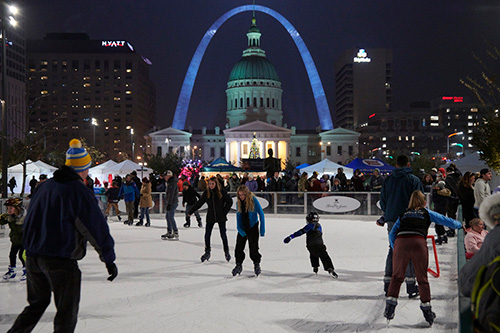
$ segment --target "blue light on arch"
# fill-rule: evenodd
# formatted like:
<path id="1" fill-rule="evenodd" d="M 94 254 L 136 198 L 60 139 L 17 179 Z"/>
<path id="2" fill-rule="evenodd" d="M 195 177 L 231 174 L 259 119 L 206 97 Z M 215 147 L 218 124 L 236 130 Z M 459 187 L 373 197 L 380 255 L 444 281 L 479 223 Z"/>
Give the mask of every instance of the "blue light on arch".
<path id="1" fill-rule="evenodd" d="M 227 12 L 215 21 L 213 25 L 206 32 L 198 46 L 194 54 L 184 80 L 179 97 L 173 121 L 172 127 L 180 130 L 184 130 L 189 105 L 195 80 L 204 54 L 212 38 L 220 27 L 226 20 L 239 13 L 253 10 L 265 13 L 278 20 L 291 36 L 299 51 L 305 66 L 309 79 L 313 93 L 320 123 L 322 130 L 328 130 L 333 129 L 333 123 L 323 87 L 318 73 L 311 55 L 299 33 L 287 19 L 277 12 L 267 7 L 259 5 L 244 5 L 233 9 Z"/>

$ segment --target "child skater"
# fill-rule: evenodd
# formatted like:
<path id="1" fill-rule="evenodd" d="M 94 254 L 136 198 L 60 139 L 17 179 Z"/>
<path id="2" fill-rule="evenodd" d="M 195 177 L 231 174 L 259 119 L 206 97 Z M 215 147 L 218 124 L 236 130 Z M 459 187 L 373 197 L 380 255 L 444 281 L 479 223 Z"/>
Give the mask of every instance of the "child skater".
<path id="1" fill-rule="evenodd" d="M 310 254 L 311 265 L 313 268 L 313 272 L 317 274 L 319 265 L 319 260 L 320 258 L 325 271 L 331 274 L 334 279 L 338 278 L 338 274 L 334 271 L 334 267 L 331 259 L 327 252 L 327 248 L 324 244 L 322 234 L 322 229 L 319 220 L 319 215 L 315 212 L 310 212 L 306 217 L 307 225 L 284 239 L 284 243 L 289 243 L 294 238 L 306 234 L 306 246 Z"/>
<path id="2" fill-rule="evenodd" d="M 242 264 L 245 258 L 244 249 L 248 239 L 249 247 L 250 257 L 254 264 L 254 273 L 258 276 L 261 272 L 260 261 L 261 263 L 261 255 L 259 252 L 259 235 L 264 238 L 265 232 L 265 220 L 264 213 L 260 204 L 257 199 L 252 193 L 246 185 L 240 185 L 237 190 L 238 199 L 237 201 L 238 209 L 236 217 L 237 217 L 237 228 L 238 232 L 236 241 L 235 254 L 236 266 L 232 271 L 232 275 L 235 276 L 242 273 Z M 259 231 L 259 218 L 260 220 L 260 234 Z"/>
<path id="3" fill-rule="evenodd" d="M 436 315 L 432 311 L 430 302 L 431 298 L 430 288 L 427 276 L 428 263 L 427 234 L 431 222 L 441 225 L 456 229 L 463 227 L 460 222 L 425 208 L 426 204 L 426 200 L 424 194 L 420 191 L 416 190 L 411 195 L 408 207 L 395 223 L 389 235 L 390 244 L 393 249 L 393 272 L 387 295 L 386 305 L 384 316 L 389 320 L 393 319 L 401 284 L 404 281 L 405 271 L 410 259 L 413 263 L 416 276 L 418 282 L 421 302 L 420 307 L 427 322 L 432 325 Z"/>
<path id="4" fill-rule="evenodd" d="M 7 213 L 1 214 L 0 217 L 0 225 L 9 224 L 10 232 L 9 236 L 11 241 L 11 247 L 9 255 L 10 265 L 8 268 L 8 272 L 3 276 L 3 280 L 6 281 L 16 278 L 16 256 L 18 256 L 23 266 L 23 272 L 21 277 L 21 281 L 27 280 L 26 279 L 25 261 L 22 255 L 24 251 L 22 243 L 23 222 L 25 217 L 24 213 L 25 211 L 22 205 L 22 200 L 19 198 L 9 198 L 4 204 L 7 208 Z"/>

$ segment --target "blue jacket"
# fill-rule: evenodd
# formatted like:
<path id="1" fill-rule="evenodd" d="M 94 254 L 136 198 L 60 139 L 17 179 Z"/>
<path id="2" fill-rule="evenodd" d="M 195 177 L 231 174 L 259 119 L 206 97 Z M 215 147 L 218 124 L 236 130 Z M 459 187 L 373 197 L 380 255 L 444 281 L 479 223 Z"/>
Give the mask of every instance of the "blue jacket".
<path id="1" fill-rule="evenodd" d="M 429 223 L 433 222 L 437 224 L 446 226 L 450 228 L 457 229 L 461 228 L 462 224 L 458 221 L 447 217 L 443 215 L 427 209 L 425 209 L 429 214 L 430 219 Z M 399 218 L 398 218 L 391 231 L 389 235 L 389 239 L 391 247 L 394 248 L 394 243 L 396 239 L 401 223 Z"/>
<path id="2" fill-rule="evenodd" d="M 412 169 L 408 167 L 394 169 L 391 175 L 386 178 L 382 187 L 380 201 L 381 209 L 384 211 L 385 221 L 396 221 L 401 214 L 405 211 L 408 206 L 411 195 L 416 189 L 424 192 L 423 186 L 419 178 L 412 174 Z"/>
<path id="3" fill-rule="evenodd" d="M 80 176 L 71 167 L 63 166 L 54 173 L 54 177 L 40 184 L 31 199 L 24 222 L 23 243 L 28 256 L 41 256 L 58 257 L 81 260 L 86 254 L 86 245 L 88 240 L 99 254 L 101 260 L 106 263 L 111 263 L 115 261 L 114 242 L 109 230 L 107 222 L 99 207 L 94 194 L 84 185 Z"/>
<path id="4" fill-rule="evenodd" d="M 265 220 L 264 213 L 260 204 L 256 197 L 253 197 L 254 203 L 254 211 L 249 211 L 250 227 L 254 227 L 259 221 L 260 216 L 260 234 L 263 238 L 265 235 Z M 237 212 L 237 229 L 239 234 L 244 237 L 247 236 L 243 226 L 242 214 L 239 212 Z"/>
<path id="5" fill-rule="evenodd" d="M 140 196 L 140 193 L 138 189 L 136 184 L 132 180 L 129 182 L 123 182 L 118 196 L 121 197 L 123 196 L 125 202 L 128 202 L 135 201 L 135 198 Z"/>

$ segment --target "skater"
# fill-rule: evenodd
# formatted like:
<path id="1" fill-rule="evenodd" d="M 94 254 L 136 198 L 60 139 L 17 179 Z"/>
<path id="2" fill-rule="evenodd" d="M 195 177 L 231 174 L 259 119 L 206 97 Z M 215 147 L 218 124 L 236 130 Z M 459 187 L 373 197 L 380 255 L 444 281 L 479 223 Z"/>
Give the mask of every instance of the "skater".
<path id="1" fill-rule="evenodd" d="M 17 183 L 15 178 L 14 176 L 9 180 L 8 184 L 8 188 L 9 186 L 12 195 L 14 195 L 14 188 L 17 187 Z"/>
<path id="2" fill-rule="evenodd" d="M 126 210 L 128 217 L 127 221 L 124 222 L 124 224 L 131 225 L 133 224 L 134 214 L 134 206 L 135 198 L 140 196 L 139 191 L 134 181 L 132 180 L 131 175 L 127 174 L 125 180 L 120 188 L 119 197 L 124 199 Z"/>
<path id="3" fill-rule="evenodd" d="M 306 246 L 310 254 L 311 265 L 313 268 L 313 272 L 317 274 L 319 266 L 319 260 L 321 259 L 325 272 L 326 270 L 335 279 L 339 278 L 334 269 L 334 267 L 331 259 L 324 244 L 322 234 L 322 228 L 319 222 L 319 215 L 315 212 L 310 212 L 306 217 L 307 225 L 284 239 L 284 243 L 287 244 L 294 238 L 306 234 Z"/>
<path id="4" fill-rule="evenodd" d="M 442 215 L 446 215 L 448 208 L 448 204 L 450 199 L 451 193 L 449 189 L 445 187 L 445 181 L 440 181 L 435 184 L 435 186 L 432 191 L 432 200 L 434 204 L 434 211 Z M 435 224 L 435 230 L 437 235 L 436 244 L 441 245 L 444 243 L 448 243 L 448 237 L 445 228 L 441 225 Z"/>
<path id="5" fill-rule="evenodd" d="M 120 188 L 119 190 L 118 184 L 116 180 L 112 180 L 112 186 L 108 188 L 108 189 L 104 194 L 107 198 L 107 207 L 105 212 L 105 216 L 108 217 L 110 211 L 112 207 L 113 207 L 116 213 L 118 220 L 121 221 L 120 211 L 118 207 L 118 203 L 120 199 L 119 194 Z"/>
<path id="6" fill-rule="evenodd" d="M 177 225 L 175 219 L 175 212 L 178 205 L 178 195 L 177 178 L 173 174 L 172 170 L 167 170 L 163 176 L 166 184 L 166 209 L 167 233 L 162 235 L 161 238 L 164 240 L 179 240 L 179 235 Z"/>
<path id="7" fill-rule="evenodd" d="M 152 206 L 151 184 L 148 178 L 144 177 L 142 180 L 142 185 L 141 185 L 139 205 L 140 209 L 140 213 L 139 222 L 135 226 L 142 226 L 143 224 L 144 216 L 146 219 L 145 227 L 150 227 L 150 220 L 149 211 Z"/>
<path id="8" fill-rule="evenodd" d="M 211 253 L 211 234 L 215 223 L 218 223 L 221 239 L 223 244 L 223 248 L 226 260 L 230 261 L 231 257 L 229 251 L 226 229 L 227 215 L 229 212 L 233 203 L 231 198 L 225 190 L 221 189 L 218 181 L 216 177 L 211 177 L 208 182 L 208 188 L 203 193 L 199 201 L 194 204 L 187 213 L 189 217 L 196 211 L 206 202 L 208 206 L 206 217 L 206 226 L 204 239 L 205 241 L 205 252 L 201 257 L 201 261 L 203 262 L 210 259 Z"/>
<path id="9" fill-rule="evenodd" d="M 190 209 L 200 198 L 200 196 L 186 180 L 183 184 L 183 189 L 182 193 L 183 197 L 183 204 L 182 202 L 183 208 L 187 204 L 185 213 L 185 217 L 186 221 L 184 225 L 185 229 L 190 227 L 190 217 L 188 213 Z M 202 219 L 197 209 L 194 213 L 198 223 L 198 227 L 202 228 Z"/>
<path id="10" fill-rule="evenodd" d="M 428 263 L 427 234 L 431 222 L 456 229 L 463 227 L 460 222 L 435 212 L 426 209 L 426 202 L 425 195 L 419 190 L 415 190 L 411 196 L 409 204 L 406 210 L 396 221 L 389 235 L 390 244 L 393 249 L 393 272 L 388 291 L 384 316 L 389 320 L 393 319 L 401 284 L 404 280 L 406 268 L 411 259 L 414 266 L 416 277 L 418 282 L 421 302 L 420 307 L 427 322 L 432 325 L 435 318 L 435 314 L 432 310 L 430 302 L 431 298 L 430 287 L 427 276 Z"/>
<path id="11" fill-rule="evenodd" d="M 104 216 L 99 208 L 95 195 L 85 188 L 83 182 L 91 165 L 91 158 L 78 139 L 72 139 L 66 155 L 66 164 L 54 172 L 54 177 L 43 184 L 32 198 L 24 221 L 23 242 L 26 249 L 27 288 L 27 299 L 29 304 L 18 317 L 8 332 L 31 332 L 38 322 L 49 305 L 53 294 L 57 310 L 54 320 L 53 332 L 74 332 L 77 323 L 81 289 L 81 272 L 76 261 L 85 257 L 87 240 L 91 243 L 99 254 L 99 258 L 105 263 L 109 274 L 108 281 L 114 280 L 118 273 L 115 262 L 114 242 Z M 45 326 L 44 331 L 49 329 Z"/>
<path id="12" fill-rule="evenodd" d="M 242 272 L 242 264 L 245 258 L 244 249 L 248 239 L 249 247 L 250 257 L 254 264 L 254 273 L 258 276 L 261 272 L 260 261 L 261 263 L 261 255 L 259 252 L 259 235 L 264 238 L 265 234 L 265 222 L 264 213 L 260 204 L 256 197 L 252 193 L 245 185 L 240 185 L 237 191 L 238 196 L 237 205 L 238 203 L 237 219 L 237 228 L 238 232 L 236 241 L 235 254 L 236 265 L 231 274 L 234 276 Z M 259 231 L 259 218 L 260 220 L 260 234 Z"/>
<path id="13" fill-rule="evenodd" d="M 22 236 L 23 222 L 25 217 L 24 214 L 25 211 L 22 205 L 22 200 L 19 198 L 9 198 L 4 204 L 7 208 L 7 213 L 0 215 L 0 225 L 8 224 L 10 229 L 9 235 L 11 243 L 11 247 L 9 255 L 10 263 L 7 273 L 3 277 L 3 281 L 11 280 L 16 277 L 16 256 L 18 255 L 23 267 L 23 273 L 22 271 L 21 281 L 26 280 L 25 262 L 22 256 L 24 250 L 22 242 Z"/>

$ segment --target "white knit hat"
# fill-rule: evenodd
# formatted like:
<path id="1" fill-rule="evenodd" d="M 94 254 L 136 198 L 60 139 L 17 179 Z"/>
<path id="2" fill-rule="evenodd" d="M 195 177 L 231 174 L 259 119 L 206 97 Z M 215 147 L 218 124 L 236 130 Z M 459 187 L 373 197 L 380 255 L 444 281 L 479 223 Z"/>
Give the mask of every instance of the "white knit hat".
<path id="1" fill-rule="evenodd" d="M 489 228 L 493 229 L 496 225 L 496 224 L 500 222 L 500 193 L 496 193 L 491 195 L 484 199 L 479 208 L 479 215 L 482 220 L 486 223 Z"/>

